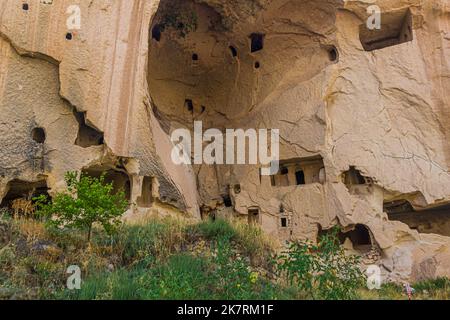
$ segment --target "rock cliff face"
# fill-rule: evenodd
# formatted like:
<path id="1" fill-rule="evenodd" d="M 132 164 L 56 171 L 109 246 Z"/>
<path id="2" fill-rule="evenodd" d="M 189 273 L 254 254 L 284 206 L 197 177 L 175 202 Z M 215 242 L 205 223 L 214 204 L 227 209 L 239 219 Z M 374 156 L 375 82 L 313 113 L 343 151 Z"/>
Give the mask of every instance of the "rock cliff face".
<path id="1" fill-rule="evenodd" d="M 381 30 L 367 30 L 367 8 L 376 1 L 306 0 L 77 0 L 8 0 L 0 2 L 0 197 L 2 206 L 9 206 L 12 200 L 38 193 L 53 194 L 64 189 L 64 172 L 78 170 L 95 176 L 104 171 L 117 188 L 124 188 L 133 204 L 126 216 L 132 218 L 153 210 L 174 210 L 197 219 L 209 215 L 233 215 L 261 225 L 266 232 L 281 241 L 303 238 L 316 239 L 334 225 L 342 225 L 342 244 L 364 256 L 364 263 L 379 265 L 388 279 L 413 280 L 450 275 L 450 0 L 380 0 L 375 3 L 381 10 Z M 179 128 L 193 129 L 195 121 L 202 121 L 203 128 L 280 129 L 280 171 L 274 176 L 262 176 L 258 165 L 175 165 L 171 158 L 170 133 Z M 67 23 L 73 5 L 78 6 L 81 17 L 80 29 L 69 29 Z"/>

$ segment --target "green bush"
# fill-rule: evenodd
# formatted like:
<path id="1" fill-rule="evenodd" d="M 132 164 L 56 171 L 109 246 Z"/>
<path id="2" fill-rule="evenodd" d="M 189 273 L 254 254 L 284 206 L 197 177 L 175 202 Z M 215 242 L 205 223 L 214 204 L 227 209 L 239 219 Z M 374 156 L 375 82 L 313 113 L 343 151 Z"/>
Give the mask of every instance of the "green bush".
<path id="1" fill-rule="evenodd" d="M 199 224 L 194 226 L 194 230 L 198 231 L 201 236 L 209 240 L 215 240 L 221 238 L 229 240 L 233 240 L 237 239 L 237 232 L 229 222 L 223 219 L 217 219 L 215 220 L 210 220 L 204 221 Z"/>
<path id="2" fill-rule="evenodd" d="M 418 291 L 425 291 L 432 292 L 436 291 L 443 290 L 447 292 L 450 292 L 450 279 L 445 277 L 441 277 L 436 279 L 421 281 L 413 285 L 414 289 Z"/>
<path id="3" fill-rule="evenodd" d="M 6 268 L 11 266 L 13 264 L 16 257 L 15 250 L 13 246 L 11 245 L 7 245 L 1 248 L 0 249 L 0 269 Z"/>
<path id="4" fill-rule="evenodd" d="M 147 299 L 155 299 L 178 300 L 182 299 L 193 300 L 201 300 L 211 298 L 210 293 L 210 289 L 213 284 L 210 280 L 209 268 L 210 268 L 208 261 L 204 258 L 194 256 L 189 254 L 184 253 L 174 255 L 170 257 L 167 263 L 158 266 L 144 277 L 140 287 L 141 296 Z"/>
<path id="5" fill-rule="evenodd" d="M 162 259 L 167 257 L 178 249 L 185 241 L 184 237 L 185 225 L 182 221 L 173 219 L 152 219 L 143 225 L 133 225 L 123 226 L 118 233 L 109 239 L 102 239 L 99 244 L 105 244 L 109 242 L 113 244 L 116 252 L 119 252 L 124 262 L 128 264 L 132 264 L 144 261 L 151 261 L 157 258 Z"/>
<path id="6" fill-rule="evenodd" d="M 274 299 L 280 294 L 284 293 L 284 288 L 278 287 L 263 275 L 259 272 L 253 269 L 250 264 L 249 258 L 235 248 L 231 243 L 228 238 L 218 238 L 215 242 L 215 247 L 209 261 L 212 267 L 211 281 L 213 285 L 214 291 L 212 296 L 218 299 L 241 300 Z"/>
<path id="7" fill-rule="evenodd" d="M 285 276 L 290 285 L 296 284 L 300 290 L 307 292 L 312 299 L 325 299 L 329 300 L 350 299 L 357 299 L 357 289 L 363 285 L 364 281 L 364 276 L 362 272 L 359 268 L 359 257 L 352 255 L 346 255 L 345 250 L 340 246 L 337 235 L 340 229 L 336 228 L 329 233 L 323 236 L 317 246 L 307 241 L 293 243 L 287 252 L 285 252 L 278 257 L 278 270 L 280 274 Z"/>
<path id="8" fill-rule="evenodd" d="M 42 195 L 34 200 L 37 200 L 38 214 L 48 219 L 47 221 L 50 226 L 58 228 L 73 228 L 83 230 L 87 230 L 87 237 L 89 243 L 94 223 L 100 224 L 107 233 L 111 234 L 115 232 L 117 227 L 120 223 L 119 217 L 124 213 L 128 205 L 124 192 L 113 193 L 113 184 L 105 183 L 105 176 L 103 175 L 99 178 L 94 178 L 82 175 L 78 180 L 78 172 L 67 172 L 65 179 L 69 193 L 58 193 L 50 203 L 46 195 Z"/>

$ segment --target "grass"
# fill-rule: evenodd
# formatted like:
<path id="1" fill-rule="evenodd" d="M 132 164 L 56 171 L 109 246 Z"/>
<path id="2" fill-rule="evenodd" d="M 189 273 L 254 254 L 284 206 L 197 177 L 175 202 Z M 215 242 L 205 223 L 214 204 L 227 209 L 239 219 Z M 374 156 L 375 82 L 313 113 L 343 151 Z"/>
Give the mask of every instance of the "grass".
<path id="1" fill-rule="evenodd" d="M 295 287 L 288 285 L 273 273 L 274 246 L 261 232 L 258 228 L 234 221 L 217 220 L 193 224 L 180 219 L 168 218 L 153 218 L 139 225 L 124 225 L 116 236 L 109 236 L 97 229 L 94 230 L 91 244 L 87 244 L 85 234 L 81 232 L 64 230 L 47 230 L 40 221 L 10 219 L 8 215 L 0 216 L 0 228 L 2 232 L 0 239 L 0 299 L 48 299 L 95 300 L 114 299 L 122 300 L 135 299 L 187 299 L 191 300 L 214 299 L 302 299 L 308 296 Z M 414 299 L 449 299 L 449 289 L 450 283 L 448 279 L 436 279 L 415 284 L 416 294 Z M 377 291 L 371 291 L 361 288 L 358 292 L 359 299 L 407 299 L 399 285 L 390 284 Z M 66 289 L 67 269 L 71 265 L 80 265 L 83 280 L 81 290 L 70 291 Z"/>
<path id="2" fill-rule="evenodd" d="M 450 279 L 446 278 L 438 278 L 419 282 L 412 285 L 415 290 L 413 296 L 413 300 L 450 300 Z M 374 290 L 370 291 L 367 289 L 361 289 L 359 293 L 360 295 L 360 299 L 369 300 L 408 300 L 408 298 L 404 291 L 403 287 L 401 285 L 393 283 L 389 283 L 387 284 L 383 284 L 380 290 Z"/>

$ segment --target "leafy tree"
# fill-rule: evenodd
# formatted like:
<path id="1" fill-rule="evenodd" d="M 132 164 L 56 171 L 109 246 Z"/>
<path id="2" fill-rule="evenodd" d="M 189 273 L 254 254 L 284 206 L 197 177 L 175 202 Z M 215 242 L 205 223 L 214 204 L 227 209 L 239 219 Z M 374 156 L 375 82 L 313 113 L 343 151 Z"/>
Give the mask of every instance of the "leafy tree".
<path id="1" fill-rule="evenodd" d="M 346 254 L 345 249 L 340 245 L 338 237 L 339 228 L 334 228 L 327 234 L 322 237 L 317 245 L 307 241 L 296 242 L 292 243 L 288 251 L 281 254 L 278 258 L 278 269 L 279 273 L 285 276 L 291 285 L 296 284 L 300 290 L 307 292 L 314 299 L 330 299 L 334 300 L 345 299 L 353 299 L 357 297 L 357 289 L 363 285 L 364 281 L 364 275 L 359 266 L 359 257 L 355 255 L 350 255 Z"/>
<path id="2" fill-rule="evenodd" d="M 68 189 L 68 192 L 58 193 L 50 202 L 44 194 L 35 199 L 38 207 L 38 214 L 47 218 L 47 222 L 51 226 L 59 228 L 63 227 L 83 230 L 87 230 L 87 240 L 90 242 L 94 222 L 100 224 L 108 234 L 114 233 L 120 224 L 120 216 L 125 212 L 128 204 L 123 190 L 113 194 L 113 183 L 105 183 L 105 177 L 104 173 L 100 178 L 95 178 L 84 175 L 78 176 L 78 172 L 67 172 L 65 178 Z"/>

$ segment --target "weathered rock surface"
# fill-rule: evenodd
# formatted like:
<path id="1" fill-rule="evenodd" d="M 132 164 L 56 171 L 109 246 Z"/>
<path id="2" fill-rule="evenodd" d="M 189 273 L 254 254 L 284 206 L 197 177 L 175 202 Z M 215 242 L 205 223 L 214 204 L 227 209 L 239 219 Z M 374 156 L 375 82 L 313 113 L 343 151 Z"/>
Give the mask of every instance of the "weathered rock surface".
<path id="1" fill-rule="evenodd" d="M 450 0 L 380 0 L 375 3 L 381 8 L 382 28 L 374 34 L 363 29 L 368 17 L 367 7 L 375 1 L 305 0 L 259 0 L 245 1 L 205 0 L 78 0 L 82 21 L 80 30 L 67 30 L 67 9 L 74 1 L 30 0 L 26 11 L 20 1 L 1 1 L 0 9 L 0 198 L 5 206 L 15 198 L 38 192 L 51 194 L 64 189 L 63 173 L 76 170 L 94 174 L 105 170 L 116 186 L 125 188 L 133 204 L 128 215 L 133 217 L 166 205 L 199 219 L 201 212 L 207 214 L 233 214 L 260 224 L 265 231 L 281 241 L 306 237 L 315 240 L 320 233 L 336 224 L 343 226 L 343 236 L 352 247 L 383 267 L 387 277 L 396 280 L 411 280 L 450 275 L 450 229 L 443 226 L 450 222 L 450 95 Z M 192 129 L 194 120 L 203 121 L 203 128 L 280 128 L 280 151 L 282 170 L 276 177 L 260 176 L 258 165 L 210 165 L 176 166 L 171 159 L 170 132 L 178 128 Z M 251 50 L 252 36 L 260 39 L 261 50 Z"/>

